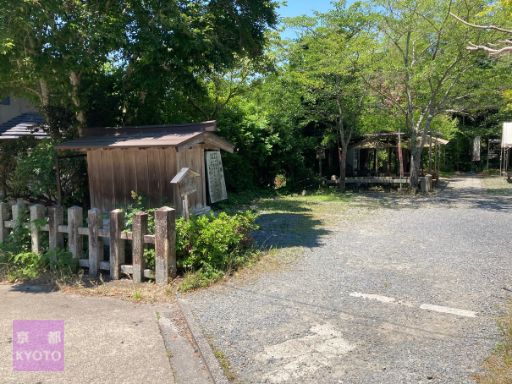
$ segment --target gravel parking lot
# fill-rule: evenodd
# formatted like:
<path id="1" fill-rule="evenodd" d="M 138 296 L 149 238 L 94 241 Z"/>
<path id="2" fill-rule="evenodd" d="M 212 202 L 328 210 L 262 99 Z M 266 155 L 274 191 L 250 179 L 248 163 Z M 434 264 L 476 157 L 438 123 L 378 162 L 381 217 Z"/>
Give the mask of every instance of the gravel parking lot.
<path id="1" fill-rule="evenodd" d="M 185 297 L 196 319 L 214 345 L 226 355 L 241 383 L 472 383 L 471 378 L 500 339 L 495 320 L 511 296 L 512 280 L 511 243 L 512 197 L 487 194 L 479 178 L 453 178 L 437 195 L 430 197 L 406 198 L 391 194 L 367 195 L 356 198 L 346 210 L 329 213 L 340 217 L 314 232 L 290 238 L 290 233 L 279 234 L 274 228 L 290 228 L 276 224 L 276 216 L 266 222 L 263 216 L 263 233 L 274 236 L 276 247 L 301 246 L 304 252 L 291 264 L 248 280 L 236 279 L 227 284 L 190 294 Z"/>

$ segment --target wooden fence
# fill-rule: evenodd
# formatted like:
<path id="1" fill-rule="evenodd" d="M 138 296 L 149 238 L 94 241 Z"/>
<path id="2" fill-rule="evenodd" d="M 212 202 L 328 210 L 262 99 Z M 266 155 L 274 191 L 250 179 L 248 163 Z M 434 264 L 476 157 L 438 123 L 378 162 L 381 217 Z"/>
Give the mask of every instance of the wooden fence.
<path id="1" fill-rule="evenodd" d="M 163 207 L 155 211 L 155 234 L 148 234 L 148 214 L 144 212 L 137 213 L 133 218 L 132 231 L 124 231 L 125 216 L 122 210 L 117 209 L 110 212 L 109 227 L 104 229 L 102 212 L 94 207 L 87 212 L 87 226 L 84 227 L 83 208 L 76 206 L 67 209 L 67 224 L 64 224 L 64 209 L 60 207 L 46 207 L 39 204 L 29 206 L 30 221 L 26 224 L 30 230 L 32 252 L 41 253 L 41 242 L 44 231 L 48 233 L 48 245 L 50 250 L 64 248 L 65 236 L 67 236 L 67 248 L 82 268 L 88 268 L 90 276 L 96 277 L 101 270 L 110 272 L 111 279 L 119 279 L 122 274 L 131 275 L 134 282 L 140 282 L 145 278 L 154 278 L 157 284 L 164 285 L 168 283 L 170 278 L 176 277 L 176 231 L 175 227 L 176 213 L 173 208 Z M 10 231 L 18 225 L 24 211 L 28 206 L 19 200 L 16 204 L 0 203 L 0 242 L 4 241 L 9 235 Z M 145 269 L 144 262 L 144 254 L 145 244 L 154 244 L 155 250 L 155 270 Z M 132 264 L 125 264 L 125 241 L 132 241 Z M 104 261 L 104 239 L 108 239 L 110 256 L 108 261 Z M 83 258 L 84 248 L 84 237 L 88 237 L 88 258 Z"/>

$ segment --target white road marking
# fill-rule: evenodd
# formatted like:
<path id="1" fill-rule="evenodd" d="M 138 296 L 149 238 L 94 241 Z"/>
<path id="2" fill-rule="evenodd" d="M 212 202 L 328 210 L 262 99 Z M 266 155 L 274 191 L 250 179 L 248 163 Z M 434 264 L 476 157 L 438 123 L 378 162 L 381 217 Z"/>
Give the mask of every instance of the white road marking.
<path id="1" fill-rule="evenodd" d="M 428 304 L 423 304 L 419 306 L 420 309 L 425 310 L 465 317 L 475 318 L 477 316 L 477 312 L 455 308 L 443 306 Z M 369 300 L 374 300 L 382 303 L 389 304 L 397 304 L 407 306 L 413 308 L 418 306 L 410 302 L 404 301 L 398 301 L 394 298 L 377 294 L 370 294 L 358 292 L 351 292 L 348 296 Z"/>
<path id="2" fill-rule="evenodd" d="M 376 294 L 368 294 L 357 292 L 353 292 L 349 294 L 351 297 L 362 298 L 370 300 L 375 300 L 384 303 L 392 303 L 396 302 L 396 299 L 394 298 Z"/>
<path id="3" fill-rule="evenodd" d="M 477 312 L 466 310 L 461 309 L 435 305 L 427 304 L 423 304 L 420 306 L 420 310 L 421 309 L 443 313 L 466 317 L 475 318 L 477 314 Z"/>

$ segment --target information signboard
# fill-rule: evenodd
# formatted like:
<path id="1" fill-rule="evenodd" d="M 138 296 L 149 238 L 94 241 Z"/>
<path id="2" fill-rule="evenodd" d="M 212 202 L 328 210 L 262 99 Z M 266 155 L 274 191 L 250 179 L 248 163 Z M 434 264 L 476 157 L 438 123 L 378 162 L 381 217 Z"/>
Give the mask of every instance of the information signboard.
<path id="1" fill-rule="evenodd" d="M 206 161 L 206 165 L 208 184 L 210 202 L 213 203 L 227 199 L 227 192 L 226 188 L 224 175 L 221 155 L 220 151 L 207 151 L 205 154 Z"/>

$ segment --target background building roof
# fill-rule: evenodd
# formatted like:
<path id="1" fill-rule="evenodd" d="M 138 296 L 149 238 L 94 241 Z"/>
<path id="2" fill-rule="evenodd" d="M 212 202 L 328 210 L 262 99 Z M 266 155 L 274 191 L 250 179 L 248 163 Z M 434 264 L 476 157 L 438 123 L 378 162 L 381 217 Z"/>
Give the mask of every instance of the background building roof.
<path id="1" fill-rule="evenodd" d="M 44 121 L 43 117 L 37 113 L 24 113 L 0 124 L 0 140 L 11 140 L 23 137 L 31 136 L 39 139 L 48 137 L 47 133 L 41 128 Z"/>
<path id="2" fill-rule="evenodd" d="M 190 146 L 196 144 L 207 144 L 233 153 L 234 145 L 212 133 L 216 128 L 216 122 L 214 121 L 200 123 L 173 125 L 141 126 L 117 128 L 90 128 L 86 130 L 84 137 L 58 145 L 56 149 L 65 150 L 81 150 L 127 148 L 164 147 L 181 147 Z"/>

